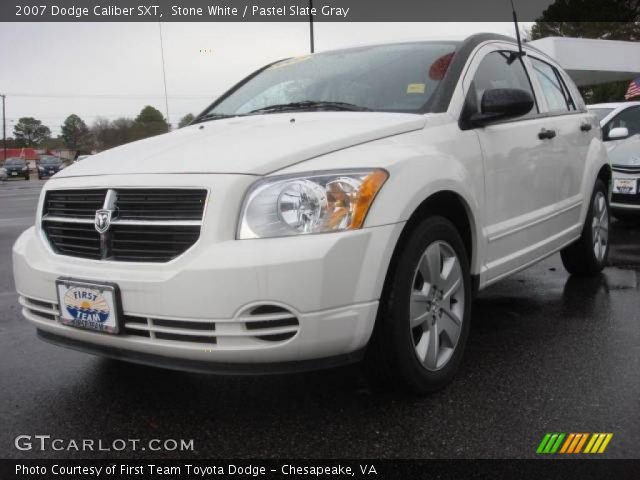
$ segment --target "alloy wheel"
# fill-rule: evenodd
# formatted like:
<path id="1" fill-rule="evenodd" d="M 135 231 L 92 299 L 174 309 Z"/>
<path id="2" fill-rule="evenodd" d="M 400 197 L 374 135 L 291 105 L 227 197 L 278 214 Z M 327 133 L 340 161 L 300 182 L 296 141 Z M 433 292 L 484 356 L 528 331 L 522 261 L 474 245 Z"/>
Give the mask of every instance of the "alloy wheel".
<path id="1" fill-rule="evenodd" d="M 427 370 L 434 371 L 442 369 L 452 357 L 461 334 L 465 308 L 465 290 L 462 270 L 459 259 L 452 247 L 444 241 L 437 241 L 430 244 L 422 255 L 414 274 L 410 303 L 410 326 L 415 352 L 420 362 Z"/>
<path id="2" fill-rule="evenodd" d="M 593 249 L 595 257 L 598 262 L 602 262 L 604 259 L 607 251 L 608 245 L 609 217 L 606 199 L 603 192 L 598 191 L 595 196 L 593 205 L 592 232 Z"/>

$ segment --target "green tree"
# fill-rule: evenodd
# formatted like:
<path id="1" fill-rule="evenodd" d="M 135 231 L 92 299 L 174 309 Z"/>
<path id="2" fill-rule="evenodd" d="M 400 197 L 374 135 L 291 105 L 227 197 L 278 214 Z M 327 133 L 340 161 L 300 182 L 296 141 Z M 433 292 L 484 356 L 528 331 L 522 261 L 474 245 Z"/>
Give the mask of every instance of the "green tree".
<path id="1" fill-rule="evenodd" d="M 16 141 L 20 146 L 29 147 L 39 146 L 41 143 L 50 138 L 51 134 L 49 127 L 43 125 L 41 121 L 31 117 L 22 117 L 14 127 L 14 136 Z"/>
<path id="2" fill-rule="evenodd" d="M 557 0 L 549 6 L 531 28 L 531 36 L 533 40 L 549 36 L 586 38 L 612 40 L 640 41 L 640 0 Z M 579 88 L 588 103 L 597 103 L 613 101 L 623 101 L 630 81 L 623 81 Z M 602 20 L 597 22 L 589 21 L 595 18 Z"/>
<path id="3" fill-rule="evenodd" d="M 46 140 L 40 145 L 42 149 L 51 150 L 60 150 L 65 149 L 66 145 L 65 141 L 62 136 L 56 136 L 58 137 L 53 137 Z"/>
<path id="4" fill-rule="evenodd" d="M 187 114 L 181 118 L 178 124 L 178 128 L 181 128 L 190 124 L 194 119 L 195 118 L 193 114 L 189 113 Z"/>
<path id="5" fill-rule="evenodd" d="M 161 112 L 151 106 L 145 106 L 138 115 L 135 120 L 136 132 L 138 138 L 144 138 L 168 132 L 169 130 L 169 126 Z"/>
<path id="6" fill-rule="evenodd" d="M 61 128 L 61 136 L 66 147 L 71 150 L 75 150 L 85 152 L 91 152 L 91 133 L 85 122 L 76 114 L 71 114 L 66 119 Z"/>
<path id="7" fill-rule="evenodd" d="M 91 132 L 94 139 L 96 148 L 100 150 L 104 150 L 118 146 L 138 139 L 139 134 L 135 122 L 129 118 L 122 117 L 110 122 L 107 118 L 97 118 L 91 128 Z"/>

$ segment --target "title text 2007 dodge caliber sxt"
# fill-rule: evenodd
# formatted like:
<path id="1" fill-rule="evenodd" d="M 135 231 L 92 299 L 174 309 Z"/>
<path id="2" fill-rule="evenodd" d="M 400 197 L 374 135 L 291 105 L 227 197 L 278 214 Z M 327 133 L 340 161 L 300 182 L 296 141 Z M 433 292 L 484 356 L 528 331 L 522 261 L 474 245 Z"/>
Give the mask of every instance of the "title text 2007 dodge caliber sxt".
<path id="1" fill-rule="evenodd" d="M 283 60 L 264 67 L 228 91 L 186 128 L 100 153 L 53 176 L 41 194 L 36 223 L 17 240 L 13 252 L 15 279 L 24 313 L 43 339 L 69 347 L 146 364 L 211 372 L 260 373 L 325 367 L 363 360 L 373 378 L 424 393 L 441 387 L 452 379 L 460 363 L 468 334 L 473 293 L 559 250 L 569 273 L 595 275 L 607 263 L 610 170 L 596 117 L 588 112 L 574 83 L 553 60 L 529 46 L 521 53 L 510 38 L 480 34 L 461 42 L 414 42 L 354 48 Z"/>

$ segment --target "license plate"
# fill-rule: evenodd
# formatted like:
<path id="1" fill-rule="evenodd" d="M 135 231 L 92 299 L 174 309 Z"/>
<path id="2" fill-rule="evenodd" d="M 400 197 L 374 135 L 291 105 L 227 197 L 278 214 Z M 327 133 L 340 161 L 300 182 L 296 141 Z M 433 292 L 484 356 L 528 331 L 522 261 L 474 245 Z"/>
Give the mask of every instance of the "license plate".
<path id="1" fill-rule="evenodd" d="M 12 172 L 11 175 L 13 176 L 17 176 L 18 174 L 18 172 Z"/>
<path id="2" fill-rule="evenodd" d="M 613 193 L 619 194 L 623 194 L 634 195 L 637 193 L 637 187 L 638 179 L 614 179 L 614 189 Z"/>
<path id="3" fill-rule="evenodd" d="M 112 334 L 119 334 L 119 318 L 118 287 L 113 284 L 97 284 L 92 282 L 61 278 L 56 283 L 60 309 L 60 322 L 65 325 Z"/>

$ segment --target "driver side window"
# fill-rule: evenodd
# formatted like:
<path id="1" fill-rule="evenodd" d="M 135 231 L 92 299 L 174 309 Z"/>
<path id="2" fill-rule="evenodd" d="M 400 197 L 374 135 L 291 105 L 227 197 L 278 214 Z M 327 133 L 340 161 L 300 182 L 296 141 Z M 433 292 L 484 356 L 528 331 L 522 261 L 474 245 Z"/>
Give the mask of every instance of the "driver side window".
<path id="1" fill-rule="evenodd" d="M 516 52 L 506 51 L 495 51 L 486 55 L 478 67 L 471 85 L 471 100 L 474 101 L 479 112 L 483 94 L 486 90 L 495 89 L 518 89 L 526 91 L 534 98 L 535 97 L 532 87 L 521 59 L 512 55 Z M 527 115 L 534 114 L 538 112 L 536 104 Z"/>

